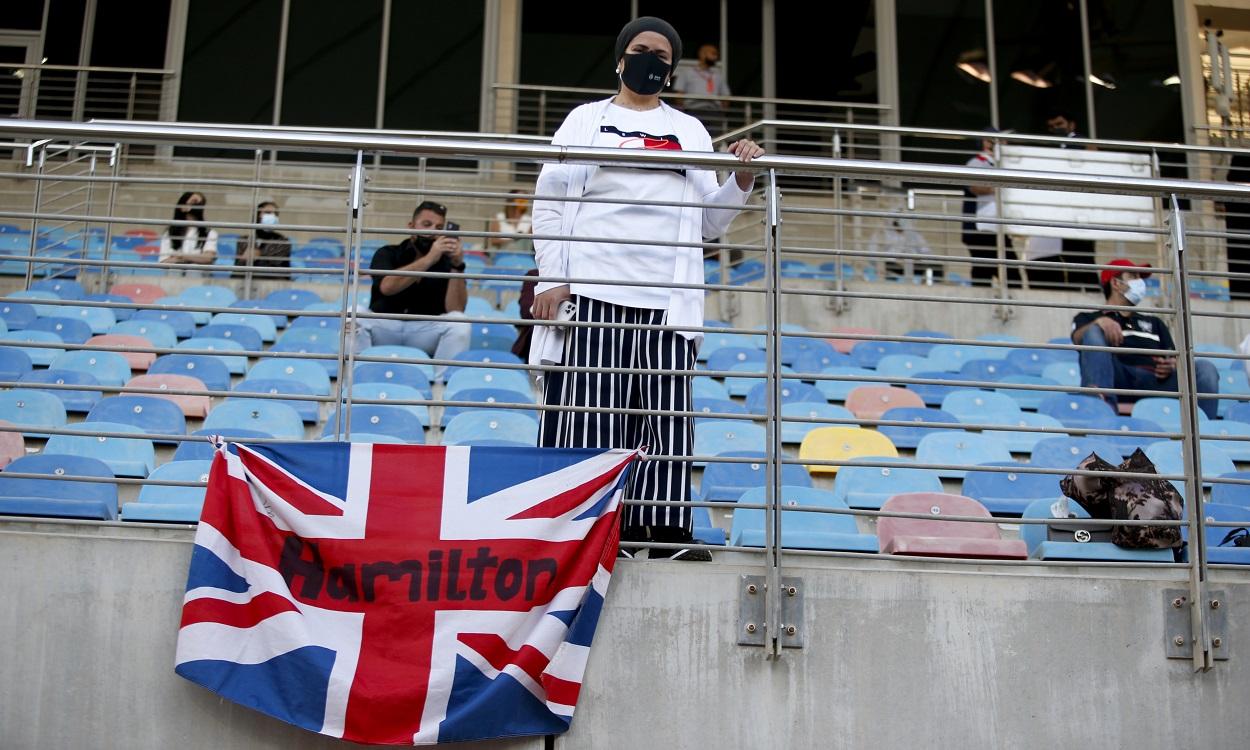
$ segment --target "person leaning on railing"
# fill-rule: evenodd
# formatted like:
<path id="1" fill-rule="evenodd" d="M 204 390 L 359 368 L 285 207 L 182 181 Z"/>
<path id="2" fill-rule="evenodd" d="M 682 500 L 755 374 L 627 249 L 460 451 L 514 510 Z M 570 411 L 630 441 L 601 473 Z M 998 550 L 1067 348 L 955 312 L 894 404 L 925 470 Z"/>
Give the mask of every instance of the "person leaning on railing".
<path id="1" fill-rule="evenodd" d="M 267 267 L 290 267 L 291 241 L 284 235 L 271 229 L 256 229 L 254 243 L 243 242 L 238 249 L 235 261 L 236 266 Z M 256 223 L 271 227 L 279 224 L 279 207 L 274 201 L 265 201 L 257 205 Z"/>
<path id="2" fill-rule="evenodd" d="M 703 326 L 703 290 L 632 286 L 630 282 L 702 284 L 704 255 L 699 247 L 673 247 L 670 242 L 694 243 L 723 234 L 749 196 L 754 177 L 741 171 L 720 186 L 713 171 L 695 169 L 602 167 L 547 163 L 540 173 L 535 193 L 594 201 L 536 200 L 533 223 L 536 236 L 583 236 L 611 238 L 601 243 L 538 239 L 534 243 L 540 276 L 601 279 L 609 284 L 538 282 L 532 310 L 536 320 L 556 321 L 563 303 L 570 303 L 574 320 L 605 325 L 563 328 L 537 327 L 529 357 L 531 364 L 558 364 L 578 368 L 624 368 L 692 372 L 702 334 L 693 331 L 623 330 L 610 324 L 668 325 L 683 328 Z M 544 411 L 539 444 L 550 447 L 634 448 L 646 445 L 653 456 L 690 456 L 693 449 L 693 420 L 655 413 L 691 410 L 689 376 L 591 373 L 578 371 L 545 376 L 543 399 L 548 406 L 596 407 L 600 412 Z M 711 138 L 701 122 L 661 102 L 659 95 L 681 53 L 681 41 L 673 27 L 661 19 L 645 16 L 626 25 L 616 40 L 615 58 L 621 86 L 616 96 L 574 108 L 553 137 L 552 144 L 613 148 L 713 151 Z M 623 512 L 622 539 L 635 542 L 689 543 L 692 525 L 689 461 L 647 460 L 636 467 L 626 490 L 627 499 L 670 501 L 661 505 L 627 506 Z M 746 163 L 765 153 L 757 144 L 743 139 L 728 150 Z M 706 553 L 652 549 L 650 557 L 711 559 Z M 680 202 L 730 204 L 734 207 L 709 209 L 673 205 Z M 646 415 L 610 413 L 636 408 Z M 622 200 L 644 201 L 640 204 L 611 203 Z"/>
<path id="3" fill-rule="evenodd" d="M 184 224 L 175 223 L 167 228 L 160 241 L 159 262 L 171 264 L 210 265 L 216 261 L 218 237 L 216 230 L 200 226 L 188 226 Z M 206 199 L 202 193 L 192 191 L 182 194 L 174 211 L 173 222 L 203 222 Z"/>

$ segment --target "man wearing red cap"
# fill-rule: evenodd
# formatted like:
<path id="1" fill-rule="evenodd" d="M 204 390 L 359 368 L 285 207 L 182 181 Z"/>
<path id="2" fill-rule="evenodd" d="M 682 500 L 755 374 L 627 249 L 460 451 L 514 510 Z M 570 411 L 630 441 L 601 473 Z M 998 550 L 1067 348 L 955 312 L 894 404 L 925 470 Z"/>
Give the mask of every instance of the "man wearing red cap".
<path id="1" fill-rule="evenodd" d="M 1082 351 L 1080 355 L 1081 383 L 1083 387 L 1168 391 L 1177 392 L 1176 355 L 1152 355 L 1144 353 L 1114 353 L 1106 351 Z M 1073 321 L 1072 341 L 1079 345 L 1136 349 L 1175 350 L 1175 344 L 1165 323 L 1159 318 L 1121 310 L 1104 310 L 1078 314 Z M 1146 294 L 1145 279 L 1150 278 L 1149 264 L 1137 264 L 1123 258 L 1110 261 L 1108 265 L 1121 268 L 1103 270 L 1099 276 L 1108 307 L 1131 307 L 1139 304 Z M 1214 364 L 1200 359 L 1196 364 L 1196 385 L 1198 393 L 1218 393 L 1219 375 Z M 1210 419 L 1217 418 L 1218 399 L 1201 399 L 1198 405 Z M 1114 394 L 1105 394 L 1101 397 L 1115 409 L 1118 399 Z"/>

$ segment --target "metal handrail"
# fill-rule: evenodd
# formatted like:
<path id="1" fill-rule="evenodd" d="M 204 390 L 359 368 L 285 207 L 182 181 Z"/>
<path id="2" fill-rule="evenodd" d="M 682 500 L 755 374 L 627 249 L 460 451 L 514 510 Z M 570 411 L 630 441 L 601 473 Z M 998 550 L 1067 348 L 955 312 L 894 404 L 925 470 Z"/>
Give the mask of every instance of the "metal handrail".
<path id="1" fill-rule="evenodd" d="M 807 106 L 832 109 L 859 109 L 871 111 L 889 111 L 890 106 L 876 103 L 774 98 L 743 96 L 713 96 L 668 92 L 662 96 L 686 99 L 704 99 L 734 103 L 766 104 L 796 106 Z M 521 84 L 496 83 L 492 85 L 492 89 L 505 90 L 565 93 L 583 95 L 602 98 L 617 93 L 615 89 Z"/>

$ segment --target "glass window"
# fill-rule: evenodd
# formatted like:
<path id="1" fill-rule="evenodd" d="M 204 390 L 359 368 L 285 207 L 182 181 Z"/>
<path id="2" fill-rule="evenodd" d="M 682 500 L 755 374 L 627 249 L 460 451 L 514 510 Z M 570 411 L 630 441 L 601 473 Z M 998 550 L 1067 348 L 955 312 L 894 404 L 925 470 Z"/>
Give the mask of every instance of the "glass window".
<path id="1" fill-rule="evenodd" d="M 1167 0 L 1090 0 L 1089 17 L 1091 44 L 1091 73 L 1093 77 L 1098 137 L 1103 138 L 1184 142 L 1181 86 L 1165 84 L 1168 78 L 1177 75 L 1178 62 L 1172 3 Z"/>
<path id="2" fill-rule="evenodd" d="M 899 103 L 898 121 L 904 126 L 960 129 L 979 129 L 990 125 L 990 73 L 987 60 L 984 7 L 983 2 L 964 0 L 896 0 L 897 16 Z"/>
<path id="3" fill-rule="evenodd" d="M 291 3 L 281 116 L 282 125 L 371 128 L 375 125 L 382 10 L 382 0 L 300 0 Z"/>
<path id="4" fill-rule="evenodd" d="M 1046 121 L 1050 115 L 1066 110 L 1075 119 L 1078 135 L 1089 134 L 1085 106 L 1084 74 L 1079 7 L 1073 0 L 1038 0 L 1032 3 L 1020 3 L 1013 0 L 994 0 L 995 33 L 1000 126 L 1023 133 L 1042 134 L 1046 132 Z"/>
<path id="5" fill-rule="evenodd" d="M 391 31 L 389 44 L 384 126 L 391 129 L 419 129 L 473 131 L 479 130 L 479 121 L 484 11 L 482 3 L 419 3 L 395 2 L 392 8 Z"/>
<path id="6" fill-rule="evenodd" d="M 776 3 L 777 96 L 782 98 L 836 101 L 877 102 L 877 93 L 874 0 L 844 0 L 834 3 Z"/>
<path id="7" fill-rule="evenodd" d="M 599 3 L 586 3 L 579 0 L 546 0 L 523 4 L 520 79 L 524 84 L 602 88 L 615 88 L 613 52 L 617 33 L 630 18 L 630 3 L 626 0 L 611 0 Z"/>
<path id="8" fill-rule="evenodd" d="M 192 2 L 189 9 L 178 112 L 179 121 L 253 124 L 271 124 L 282 0 L 216 0 L 212 2 Z"/>

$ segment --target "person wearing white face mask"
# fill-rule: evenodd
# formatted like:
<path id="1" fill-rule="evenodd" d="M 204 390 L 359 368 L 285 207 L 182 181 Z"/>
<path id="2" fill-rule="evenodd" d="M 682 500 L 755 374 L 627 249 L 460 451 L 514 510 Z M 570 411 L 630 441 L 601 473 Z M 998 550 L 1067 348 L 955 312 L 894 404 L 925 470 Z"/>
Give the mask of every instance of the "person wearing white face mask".
<path id="1" fill-rule="evenodd" d="M 1081 386 L 1095 388 L 1169 391 L 1177 392 L 1176 356 L 1172 354 L 1154 356 L 1143 353 L 1117 353 L 1106 351 L 1081 351 L 1080 356 Z M 1175 345 L 1167 325 L 1159 318 L 1130 311 L 1104 310 L 1077 314 L 1073 320 L 1072 342 L 1080 345 L 1116 348 L 1174 350 Z M 1108 306 L 1130 307 L 1139 305 L 1146 295 L 1146 279 L 1150 277 L 1149 264 L 1137 264 L 1122 258 L 1109 261 L 1108 265 L 1122 267 L 1126 270 L 1104 269 L 1099 278 Z M 1219 374 L 1212 362 L 1200 360 L 1195 363 L 1197 393 L 1216 394 L 1219 388 Z M 1211 420 L 1217 417 L 1218 399 L 1199 400 L 1200 407 Z M 1119 401 L 1115 394 L 1105 394 L 1101 397 L 1115 409 Z"/>
<path id="2" fill-rule="evenodd" d="M 257 205 L 256 223 L 265 226 L 255 231 L 255 243 L 242 242 L 238 248 L 235 262 L 236 266 L 269 267 L 289 267 L 291 243 L 287 237 L 271 228 L 279 224 L 279 207 L 274 201 L 265 201 Z"/>

